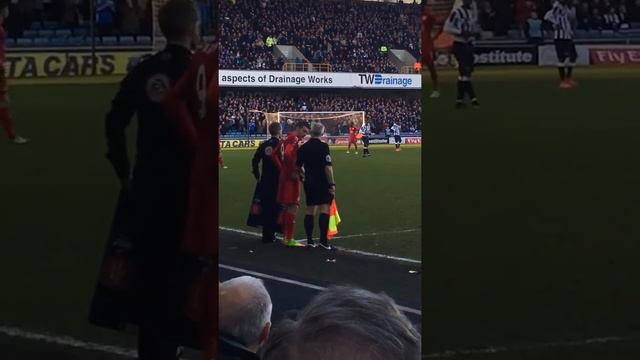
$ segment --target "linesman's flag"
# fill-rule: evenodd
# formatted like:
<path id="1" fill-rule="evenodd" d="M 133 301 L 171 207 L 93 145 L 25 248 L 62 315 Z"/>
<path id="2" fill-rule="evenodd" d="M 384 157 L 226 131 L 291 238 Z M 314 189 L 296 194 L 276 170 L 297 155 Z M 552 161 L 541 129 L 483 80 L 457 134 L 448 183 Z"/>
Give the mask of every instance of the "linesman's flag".
<path id="1" fill-rule="evenodd" d="M 330 239 L 333 238 L 337 233 L 338 235 L 338 225 L 340 224 L 341 220 L 338 211 L 335 199 L 331 202 L 330 211 L 328 238 Z"/>

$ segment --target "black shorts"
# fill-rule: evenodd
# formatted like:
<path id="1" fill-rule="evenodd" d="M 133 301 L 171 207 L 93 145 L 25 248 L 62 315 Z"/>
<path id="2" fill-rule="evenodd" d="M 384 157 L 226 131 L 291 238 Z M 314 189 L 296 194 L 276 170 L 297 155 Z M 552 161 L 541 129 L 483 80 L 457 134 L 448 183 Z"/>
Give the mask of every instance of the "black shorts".
<path id="1" fill-rule="evenodd" d="M 395 135 L 394 137 L 396 145 L 397 144 L 398 144 L 402 142 L 402 139 L 400 135 Z"/>
<path id="2" fill-rule="evenodd" d="M 471 43 L 455 42 L 454 41 L 453 48 L 454 55 L 458 63 L 458 70 L 460 76 L 469 76 L 473 73 L 474 69 L 475 60 L 474 53 L 474 48 Z"/>
<path id="3" fill-rule="evenodd" d="M 305 182 L 304 187 L 306 203 L 307 206 L 311 206 L 322 205 L 326 204 L 329 205 L 333 200 L 333 195 L 329 191 L 329 187 L 310 184 Z"/>
<path id="4" fill-rule="evenodd" d="M 557 56 L 559 62 L 563 62 L 568 58 L 571 62 L 575 62 L 577 58 L 577 52 L 575 44 L 573 40 L 567 39 L 556 39 L 555 42 L 555 47 Z"/>
<path id="5" fill-rule="evenodd" d="M 363 136 L 362 139 L 364 146 L 367 147 L 369 146 L 369 136 Z"/>

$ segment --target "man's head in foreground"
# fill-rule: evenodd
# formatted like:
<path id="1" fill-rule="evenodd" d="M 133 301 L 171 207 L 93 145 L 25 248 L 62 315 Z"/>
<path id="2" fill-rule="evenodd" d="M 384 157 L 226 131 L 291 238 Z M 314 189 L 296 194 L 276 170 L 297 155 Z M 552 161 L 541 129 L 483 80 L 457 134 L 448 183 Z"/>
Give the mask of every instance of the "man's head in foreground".
<path id="1" fill-rule="evenodd" d="M 181 45 L 188 48 L 193 44 L 197 36 L 197 31 L 198 15 L 195 4 L 192 0 L 170 0 L 160 8 L 158 15 L 158 23 L 161 31 L 169 44 Z"/>
<path id="2" fill-rule="evenodd" d="M 313 138 L 319 138 L 324 134 L 325 130 L 325 126 L 319 122 L 315 122 L 311 127 L 310 134 Z"/>
<path id="3" fill-rule="evenodd" d="M 223 282 L 219 286 L 219 331 L 221 336 L 230 338 L 243 345 L 248 349 L 255 352 L 264 344 L 269 336 L 271 324 L 272 302 L 269 294 L 261 280 L 248 276 L 243 276 Z"/>
<path id="4" fill-rule="evenodd" d="M 334 359 L 367 360 L 419 360 L 421 355 L 421 336 L 391 298 L 382 294 L 375 294 L 366 290 L 347 287 L 332 287 L 317 295 L 300 314 L 293 332 L 293 343 L 291 347 L 291 359 L 317 360 Z"/>
<path id="5" fill-rule="evenodd" d="M 297 136 L 301 139 L 305 137 L 309 134 L 310 126 L 308 122 L 306 121 L 300 121 L 296 123 L 295 128 L 295 132 Z"/>
<path id="6" fill-rule="evenodd" d="M 273 137 L 280 137 L 282 132 L 282 128 L 279 122 L 272 122 L 268 127 L 269 134 Z"/>

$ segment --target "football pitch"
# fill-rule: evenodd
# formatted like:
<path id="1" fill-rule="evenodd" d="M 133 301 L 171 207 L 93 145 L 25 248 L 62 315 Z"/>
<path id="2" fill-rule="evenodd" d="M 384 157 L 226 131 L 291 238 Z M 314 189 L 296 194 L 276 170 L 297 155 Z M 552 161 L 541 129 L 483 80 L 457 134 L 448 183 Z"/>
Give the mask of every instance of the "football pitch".
<path id="1" fill-rule="evenodd" d="M 484 69 L 476 73 L 475 85 L 482 108 L 454 110 L 455 73 L 445 73 L 441 99 L 423 99 L 424 143 L 423 299 L 425 352 L 434 358 L 477 359 L 636 359 L 640 357 L 640 312 L 636 310 L 640 297 L 640 187 L 640 172 L 638 91 L 640 87 L 640 69 L 576 69 L 578 88 L 567 91 L 558 90 L 556 69 Z M 429 80 L 424 78 L 424 89 L 430 89 Z"/>
<path id="2" fill-rule="evenodd" d="M 333 147 L 339 209 L 343 221 L 336 244 L 351 249 L 423 260 L 424 350 L 430 359 L 531 359 L 636 359 L 640 357 L 640 262 L 636 261 L 640 250 L 640 162 L 637 99 L 640 81 L 640 69 L 576 70 L 579 88 L 565 92 L 557 89 L 555 69 L 526 69 L 479 69 L 476 84 L 482 109 L 453 110 L 454 88 L 453 74 L 444 74 L 442 99 L 424 99 L 424 144 L 422 150 L 408 148 L 399 153 L 373 145 L 371 158 L 365 159 Z M 103 117 L 117 86 L 102 84 L 29 83 L 12 86 L 13 109 L 20 132 L 34 141 L 19 147 L 0 140 L 0 238 L 3 248 L 0 252 L 0 331 L 7 328 L 74 339 L 130 348 L 133 339 L 87 325 L 86 314 L 119 185 L 104 157 Z M 250 165 L 251 151 L 223 151 L 228 168 L 221 171 L 221 226 L 244 231 L 258 231 L 244 226 L 254 185 Z M 0 345 L 6 358 L 46 359 L 53 352 L 62 359 L 99 358 L 64 345 L 54 351 L 40 340 L 22 339 L 15 345 L 0 334 Z M 303 238 L 300 216 L 296 238 Z M 397 232 L 418 228 L 420 232 Z M 375 278 L 374 267 L 368 277 Z"/>
<path id="3" fill-rule="evenodd" d="M 401 152 L 395 152 L 393 146 L 385 145 L 370 145 L 371 157 L 363 158 L 361 147 L 356 155 L 352 149 L 350 154 L 346 154 L 346 146 L 331 147 L 336 185 L 336 202 L 342 222 L 338 227 L 339 233 L 332 242 L 339 247 L 379 254 L 420 260 L 421 255 L 421 147 L 413 145 L 404 146 Z M 256 150 L 222 150 L 224 160 L 229 169 L 220 169 L 220 225 L 230 230 L 251 231 L 260 231 L 246 226 L 248 212 L 256 182 L 251 172 L 251 160 Z M 301 208 L 298 213 L 295 239 L 307 239 L 303 228 L 304 208 L 304 194 L 301 194 Z M 320 235 L 316 224 L 316 238 Z"/>

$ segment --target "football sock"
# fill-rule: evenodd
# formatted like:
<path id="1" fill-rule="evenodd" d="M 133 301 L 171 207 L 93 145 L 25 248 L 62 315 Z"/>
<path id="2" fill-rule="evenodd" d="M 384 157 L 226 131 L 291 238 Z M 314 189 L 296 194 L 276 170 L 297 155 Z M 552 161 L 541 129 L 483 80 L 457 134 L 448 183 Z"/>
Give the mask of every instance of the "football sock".
<path id="1" fill-rule="evenodd" d="M 567 78 L 570 79 L 572 78 L 573 68 L 574 67 L 569 66 L 566 71 L 567 73 Z"/>
<path id="2" fill-rule="evenodd" d="M 475 99 L 476 97 L 475 91 L 474 90 L 473 85 L 471 81 L 467 81 L 466 84 L 466 91 L 469 96 L 470 99 Z"/>
<path id="3" fill-rule="evenodd" d="M 320 212 L 319 218 L 320 238 L 320 242 L 324 245 L 328 245 L 328 236 L 329 222 L 330 218 L 329 214 L 321 213 Z"/>
<path id="4" fill-rule="evenodd" d="M 561 81 L 564 81 L 565 79 L 565 69 L 563 65 L 562 67 L 558 67 L 559 75 Z"/>
<path id="5" fill-rule="evenodd" d="M 293 235 L 295 222 L 295 214 L 290 213 L 286 212 L 284 216 L 284 226 L 283 224 L 284 230 L 284 236 L 285 240 L 289 240 L 293 239 Z"/>
<path id="6" fill-rule="evenodd" d="M 465 92 L 465 86 L 463 81 L 462 80 L 458 80 L 457 85 L 457 99 L 458 101 L 462 101 L 464 100 Z"/>
<path id="7" fill-rule="evenodd" d="M 304 219 L 304 226 L 307 237 L 307 240 L 308 244 L 312 244 L 313 242 L 314 219 L 314 215 L 306 215 Z"/>

